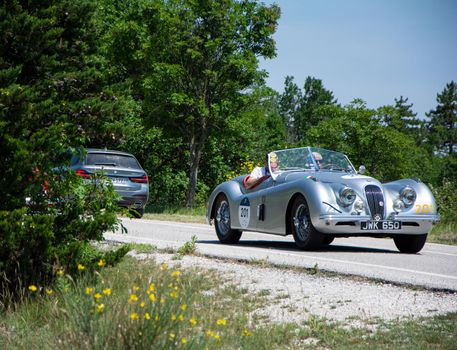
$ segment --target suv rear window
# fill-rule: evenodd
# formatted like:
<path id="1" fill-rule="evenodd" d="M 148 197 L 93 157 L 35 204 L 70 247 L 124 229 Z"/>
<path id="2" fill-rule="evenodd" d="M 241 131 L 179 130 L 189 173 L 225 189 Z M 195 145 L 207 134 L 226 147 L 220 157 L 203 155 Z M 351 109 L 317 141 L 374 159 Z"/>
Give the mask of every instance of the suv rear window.
<path id="1" fill-rule="evenodd" d="M 98 153 L 88 153 L 85 162 L 86 165 L 99 165 L 121 167 L 126 168 L 137 169 L 141 169 L 141 167 L 135 158 L 131 156 L 125 155 L 114 154 Z"/>

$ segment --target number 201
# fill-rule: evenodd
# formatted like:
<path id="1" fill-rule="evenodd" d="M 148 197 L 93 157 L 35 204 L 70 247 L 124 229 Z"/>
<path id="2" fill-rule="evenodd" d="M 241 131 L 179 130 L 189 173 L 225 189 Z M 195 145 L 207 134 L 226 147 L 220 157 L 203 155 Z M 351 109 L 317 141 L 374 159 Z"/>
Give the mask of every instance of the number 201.
<path id="1" fill-rule="evenodd" d="M 424 204 L 422 205 L 416 205 L 416 213 L 428 213 L 433 212 L 433 205 L 429 204 Z"/>

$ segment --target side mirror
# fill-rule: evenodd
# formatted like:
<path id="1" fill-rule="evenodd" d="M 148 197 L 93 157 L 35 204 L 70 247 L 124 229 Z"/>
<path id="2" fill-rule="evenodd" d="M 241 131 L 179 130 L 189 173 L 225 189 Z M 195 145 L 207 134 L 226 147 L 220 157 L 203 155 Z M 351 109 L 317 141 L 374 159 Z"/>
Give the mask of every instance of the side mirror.
<path id="1" fill-rule="evenodd" d="M 358 170 L 358 173 L 362 175 L 366 172 L 366 169 L 364 165 L 361 165 Z"/>

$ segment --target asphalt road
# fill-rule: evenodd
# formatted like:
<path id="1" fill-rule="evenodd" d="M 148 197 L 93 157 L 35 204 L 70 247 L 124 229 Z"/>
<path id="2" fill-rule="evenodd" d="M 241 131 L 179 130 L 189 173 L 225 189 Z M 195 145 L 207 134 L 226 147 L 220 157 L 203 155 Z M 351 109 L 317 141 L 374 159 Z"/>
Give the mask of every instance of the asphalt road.
<path id="1" fill-rule="evenodd" d="M 352 275 L 358 275 L 397 283 L 414 285 L 430 288 L 457 291 L 457 246 L 450 246 L 438 244 L 427 243 L 420 253 L 413 255 L 399 253 L 391 239 L 379 239 L 360 237 L 335 239 L 331 245 L 319 251 L 301 251 L 296 248 L 292 236 L 285 237 L 251 232 L 244 232 L 239 243 L 234 245 L 222 245 L 217 239 L 213 226 L 163 221 L 136 219 L 122 219 L 123 224 L 127 229 L 128 233 L 113 232 L 105 233 L 105 239 L 123 242 L 131 242 L 152 244 L 160 248 L 179 248 L 194 235 L 198 236 L 197 247 L 198 252 L 204 255 L 209 256 L 242 260 L 266 260 L 270 263 L 289 266 L 311 268 L 317 265 L 317 269 Z"/>

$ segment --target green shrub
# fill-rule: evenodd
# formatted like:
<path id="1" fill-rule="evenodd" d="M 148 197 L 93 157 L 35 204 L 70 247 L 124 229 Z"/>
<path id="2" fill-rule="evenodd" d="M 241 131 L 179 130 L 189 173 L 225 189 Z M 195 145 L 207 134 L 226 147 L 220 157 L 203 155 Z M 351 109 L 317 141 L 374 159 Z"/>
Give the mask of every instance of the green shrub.
<path id="1" fill-rule="evenodd" d="M 440 215 L 441 215 L 441 222 L 444 224 L 457 224 L 457 183 L 454 181 L 450 181 L 445 179 L 440 186 L 435 187 L 435 186 L 432 187 L 432 191 L 435 197 Z"/>
<path id="2" fill-rule="evenodd" d="M 67 273 L 73 274 L 78 272 L 78 265 L 87 266 L 95 266 L 95 262 L 103 259 L 105 263 L 113 264 L 128 251 L 123 250 L 115 254 L 97 252 L 90 244 L 90 240 L 103 240 L 103 232 L 114 228 L 118 225 L 116 200 L 117 196 L 111 183 L 98 176 L 94 182 L 85 182 L 73 173 L 49 177 L 47 192 L 32 195 L 30 206 L 8 211 L 0 211 L 0 273 L 2 280 L 0 284 L 0 296 L 7 295 L 21 295 L 21 289 L 27 288 L 29 284 L 49 285 L 55 277 L 55 271 L 63 267 Z"/>

